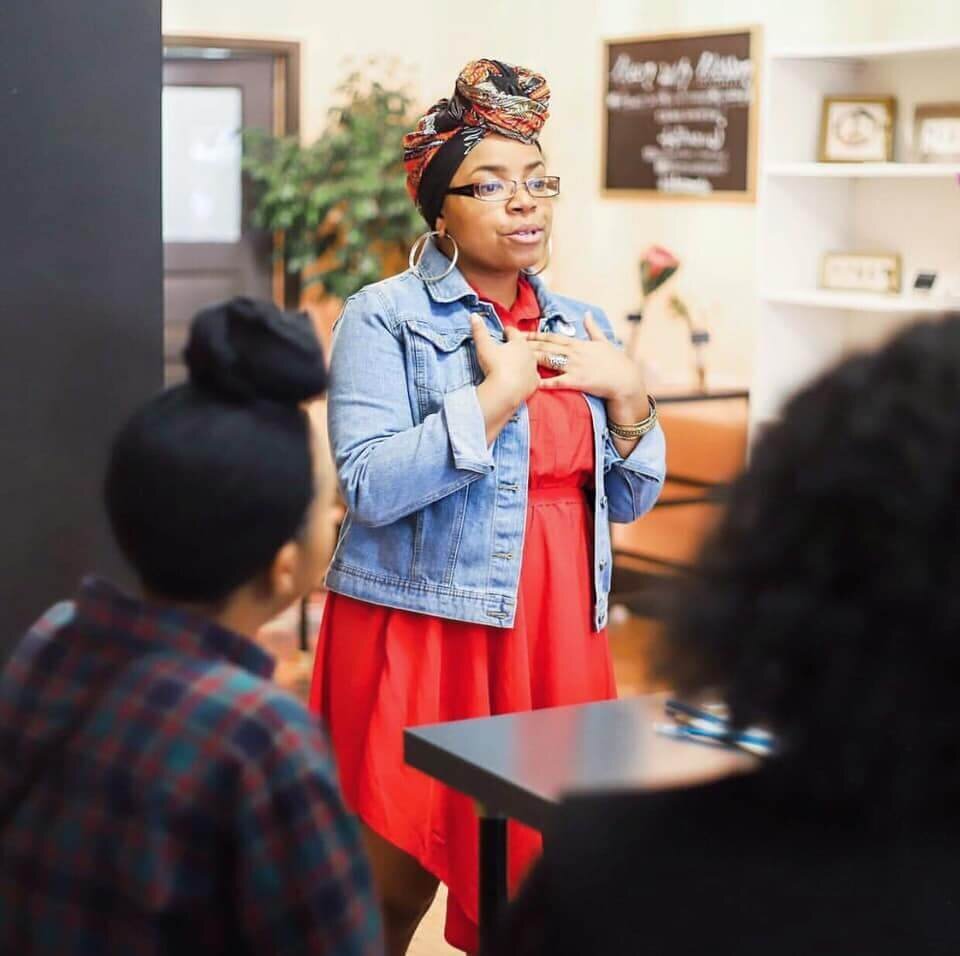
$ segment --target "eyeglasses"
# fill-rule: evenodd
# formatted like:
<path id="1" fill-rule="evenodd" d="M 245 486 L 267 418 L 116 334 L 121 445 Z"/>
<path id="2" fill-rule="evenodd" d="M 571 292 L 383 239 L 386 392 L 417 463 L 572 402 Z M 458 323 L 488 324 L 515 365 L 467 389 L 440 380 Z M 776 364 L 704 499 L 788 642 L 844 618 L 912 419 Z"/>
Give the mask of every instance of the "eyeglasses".
<path id="1" fill-rule="evenodd" d="M 560 193 L 560 178 L 556 176 L 532 177 L 519 184 L 516 180 L 502 180 L 496 179 L 450 188 L 446 192 L 446 194 L 461 195 L 489 202 L 493 202 L 512 199 L 516 194 L 521 184 L 532 198 L 552 198 Z"/>

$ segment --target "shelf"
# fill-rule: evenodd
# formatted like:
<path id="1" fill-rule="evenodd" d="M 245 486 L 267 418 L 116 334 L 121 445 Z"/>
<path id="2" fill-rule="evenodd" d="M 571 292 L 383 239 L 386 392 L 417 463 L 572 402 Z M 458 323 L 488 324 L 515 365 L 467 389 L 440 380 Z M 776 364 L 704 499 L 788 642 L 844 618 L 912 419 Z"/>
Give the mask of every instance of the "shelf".
<path id="1" fill-rule="evenodd" d="M 784 50 L 772 53 L 771 59 L 778 61 L 795 60 L 834 61 L 854 63 L 865 62 L 871 60 L 931 55 L 960 54 L 960 39 L 948 41 L 870 44 L 847 46 Z"/>
<path id="2" fill-rule="evenodd" d="M 918 103 L 960 100 L 960 24 L 954 29 L 928 33 L 925 41 L 890 35 L 887 42 L 857 42 L 835 45 L 826 40 L 804 48 L 802 37 L 771 49 L 767 66 L 757 216 L 757 289 L 760 306 L 750 407 L 750 442 L 755 441 L 767 419 L 775 418 L 791 395 L 850 353 L 879 346 L 893 331 L 917 320 L 960 311 L 960 266 L 957 262 L 957 211 L 960 207 L 960 156 L 919 163 L 913 112 Z M 822 131 L 824 97 L 858 93 L 896 96 L 899 106 L 894 145 L 897 162 L 820 163 L 816 144 Z M 902 289 L 898 295 L 818 289 L 824 254 L 843 251 L 897 251 L 901 261 Z M 924 295 L 913 287 L 920 269 L 937 272 L 935 291 Z"/>
<path id="3" fill-rule="evenodd" d="M 814 289 L 810 290 L 767 290 L 760 296 L 763 300 L 772 304 L 801 306 L 811 308 L 844 310 L 896 314 L 939 314 L 957 308 L 958 303 L 954 300 L 945 300 L 936 298 L 902 295 L 887 295 Z"/>
<path id="4" fill-rule="evenodd" d="M 960 163 L 771 163 L 766 167 L 765 174 L 772 178 L 877 179 L 949 179 L 960 177 Z"/>

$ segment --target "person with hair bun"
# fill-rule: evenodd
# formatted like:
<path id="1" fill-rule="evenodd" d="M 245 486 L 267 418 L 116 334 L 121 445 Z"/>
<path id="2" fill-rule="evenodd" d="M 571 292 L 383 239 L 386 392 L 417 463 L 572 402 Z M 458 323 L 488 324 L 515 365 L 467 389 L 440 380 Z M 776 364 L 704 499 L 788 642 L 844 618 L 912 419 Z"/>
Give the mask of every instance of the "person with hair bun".
<path id="1" fill-rule="evenodd" d="M 477 949 L 477 820 L 471 801 L 404 766 L 402 732 L 407 726 L 612 698 L 616 692 L 605 628 L 611 576 L 610 521 L 632 522 L 654 505 L 664 477 L 664 440 L 639 367 L 619 349 L 602 310 L 556 294 L 538 276 L 549 257 L 553 204 L 561 188 L 538 143 L 551 101 L 546 79 L 530 70 L 483 58 L 464 67 L 452 96 L 435 103 L 404 140 L 407 185 L 430 230 L 414 245 L 408 272 L 365 288 L 348 300 L 334 331 L 328 428 L 347 514 L 327 579 L 329 594 L 319 637 L 310 705 L 325 717 L 341 770 L 345 797 L 361 818 L 385 915 L 388 952 L 401 956 L 441 881 L 449 887 L 445 938 L 470 953 Z M 515 884 L 540 847 L 532 831 L 510 827 L 510 877 Z"/>
<path id="2" fill-rule="evenodd" d="M 181 952 L 376 956 L 383 951 L 379 914 L 356 822 L 343 808 L 329 744 L 319 724 L 300 703 L 270 682 L 274 661 L 253 642 L 258 629 L 315 584 L 323 557 L 311 433 L 303 405 L 323 393 L 326 378 L 319 346 L 308 320 L 245 298 L 203 310 L 194 320 L 185 355 L 191 379 L 147 402 L 121 429 L 110 451 L 104 496 L 113 534 L 141 583 L 135 598 L 96 578 L 85 579 L 75 600 L 53 606 L 21 641 L 0 678 L 0 952 L 41 954 L 162 954 Z"/>

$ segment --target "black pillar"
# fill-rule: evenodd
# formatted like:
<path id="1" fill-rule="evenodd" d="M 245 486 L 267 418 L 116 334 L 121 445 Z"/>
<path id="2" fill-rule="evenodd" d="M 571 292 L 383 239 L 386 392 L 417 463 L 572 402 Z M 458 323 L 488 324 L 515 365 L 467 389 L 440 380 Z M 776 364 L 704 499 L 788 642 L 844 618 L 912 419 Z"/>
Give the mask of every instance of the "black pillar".
<path id="1" fill-rule="evenodd" d="M 89 4 L 55 0 L 1 0 L 0 5 L 0 661 L 22 632 L 48 604 L 71 594 L 81 574 L 91 569 L 123 578 L 120 561 L 109 540 L 101 500 L 101 482 L 109 439 L 133 408 L 162 385 L 161 115 L 161 0 L 98 0 Z"/>

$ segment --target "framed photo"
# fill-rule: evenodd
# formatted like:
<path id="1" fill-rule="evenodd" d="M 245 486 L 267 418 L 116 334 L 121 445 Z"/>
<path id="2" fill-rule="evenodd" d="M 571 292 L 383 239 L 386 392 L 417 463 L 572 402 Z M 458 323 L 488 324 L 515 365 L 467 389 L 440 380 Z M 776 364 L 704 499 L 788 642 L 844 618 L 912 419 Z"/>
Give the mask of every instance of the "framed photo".
<path id="1" fill-rule="evenodd" d="M 848 95 L 824 97 L 818 158 L 820 162 L 890 162 L 893 158 L 893 138 L 896 113 L 896 99 L 889 96 Z"/>
<path id="2" fill-rule="evenodd" d="M 960 161 L 960 102 L 945 102 L 943 103 L 919 104 L 914 112 L 914 149 L 919 162 L 949 162 Z"/>
<path id="3" fill-rule="evenodd" d="M 933 292 L 937 282 L 938 274 L 935 270 L 924 270 L 922 269 L 915 272 L 912 284 L 912 291 L 923 294 L 929 294 Z"/>
<path id="4" fill-rule="evenodd" d="M 820 287 L 824 289 L 847 291 L 856 291 L 883 294 L 898 294 L 901 286 L 901 264 L 899 255 L 890 253 L 867 254 L 863 253 L 827 253 L 822 260 Z"/>

